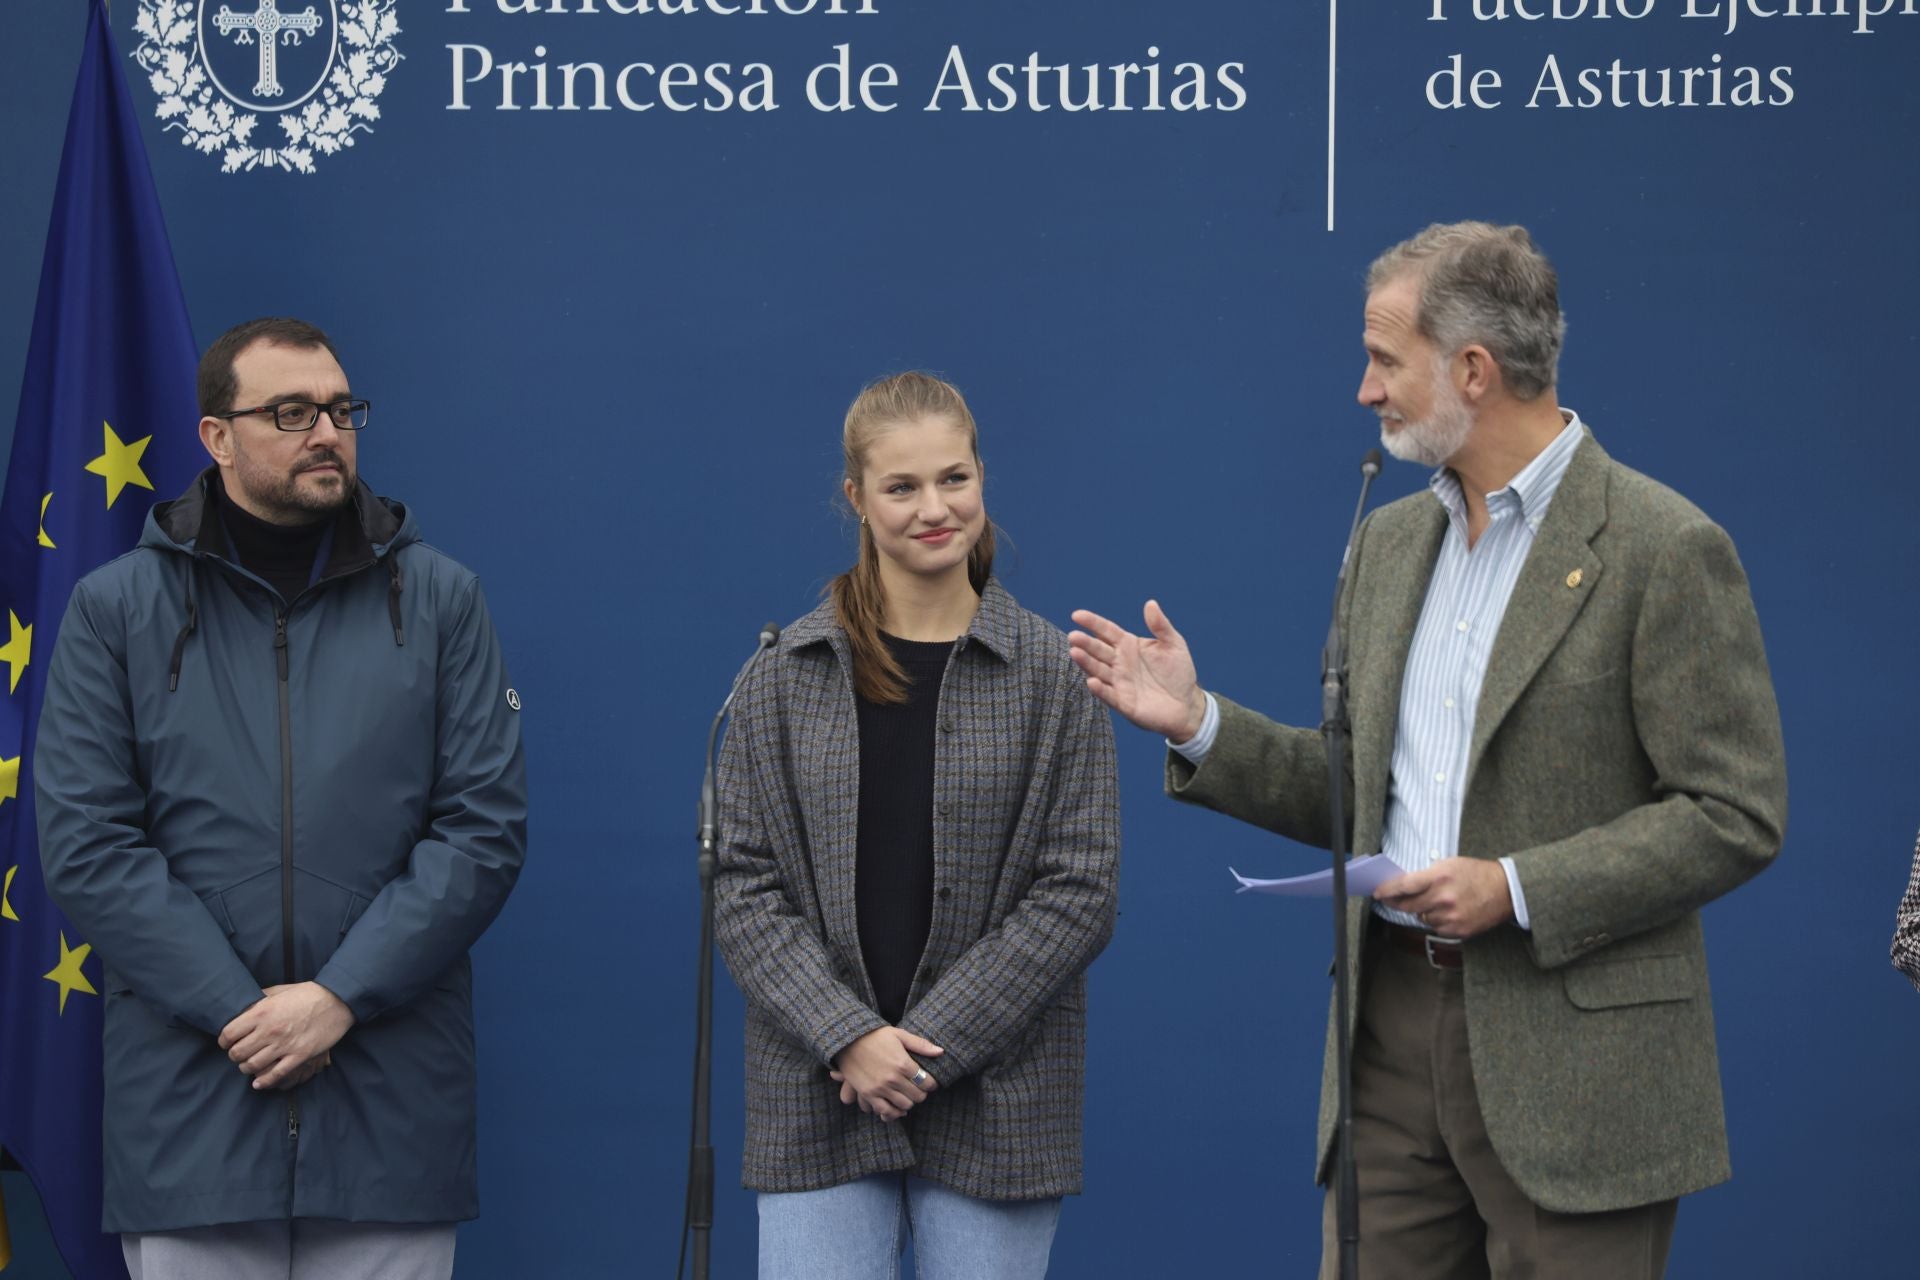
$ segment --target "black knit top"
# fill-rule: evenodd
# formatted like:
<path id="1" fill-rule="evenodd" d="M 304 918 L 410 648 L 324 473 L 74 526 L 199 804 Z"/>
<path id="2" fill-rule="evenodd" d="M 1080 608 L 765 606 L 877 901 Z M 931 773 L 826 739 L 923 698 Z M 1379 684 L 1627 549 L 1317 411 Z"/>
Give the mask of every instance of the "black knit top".
<path id="1" fill-rule="evenodd" d="M 235 560 L 251 572 L 269 582 L 288 603 L 303 592 L 310 583 L 325 534 L 335 521 L 327 516 L 303 525 L 278 525 L 256 517 L 236 504 L 218 483 L 215 487 L 223 528 L 232 544 L 230 548 Z"/>
<path id="2" fill-rule="evenodd" d="M 940 687 L 954 643 L 906 641 L 883 633 L 884 641 L 909 678 L 907 703 L 879 705 L 860 697 L 857 704 L 860 745 L 859 801 L 855 883 L 858 926 L 863 959 L 876 995 L 877 1012 L 890 1023 L 899 1023 L 930 929 L 934 881 L 932 818 L 936 716 Z"/>

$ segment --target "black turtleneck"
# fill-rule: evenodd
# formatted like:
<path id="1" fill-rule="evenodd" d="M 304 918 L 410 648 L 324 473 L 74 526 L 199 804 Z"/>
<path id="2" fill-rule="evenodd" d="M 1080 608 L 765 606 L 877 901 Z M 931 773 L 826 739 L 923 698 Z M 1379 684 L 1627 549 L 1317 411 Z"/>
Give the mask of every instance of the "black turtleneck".
<path id="1" fill-rule="evenodd" d="M 314 577 L 315 559 L 333 519 L 327 515 L 309 524 L 286 526 L 265 521 L 244 510 L 225 493 L 223 484 L 213 485 L 223 528 L 230 540 L 232 554 L 244 568 L 271 584 L 288 603 L 305 590 Z"/>
<path id="2" fill-rule="evenodd" d="M 855 881 L 857 922 L 863 959 L 875 992 L 877 1012 L 891 1024 L 900 1022 L 931 924 L 934 882 L 933 811 L 935 733 L 938 698 L 953 642 L 910 642 L 883 633 L 884 641 L 908 678 L 908 701 L 900 704 L 879 704 L 857 699 L 860 765 Z"/>

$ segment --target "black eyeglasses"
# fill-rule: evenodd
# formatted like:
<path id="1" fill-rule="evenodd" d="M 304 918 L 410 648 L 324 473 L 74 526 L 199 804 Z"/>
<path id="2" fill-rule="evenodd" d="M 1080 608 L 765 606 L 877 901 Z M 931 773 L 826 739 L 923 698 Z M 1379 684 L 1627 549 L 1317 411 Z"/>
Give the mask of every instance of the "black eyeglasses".
<path id="1" fill-rule="evenodd" d="M 342 431 L 356 431 L 366 428 L 369 414 L 369 402 L 362 399 L 347 399 L 324 405 L 306 400 L 287 400 L 271 405 L 259 406 L 210 416 L 227 419 L 254 414 L 268 414 L 278 431 L 301 432 L 309 430 L 316 424 L 320 412 L 324 410 L 335 428 Z"/>

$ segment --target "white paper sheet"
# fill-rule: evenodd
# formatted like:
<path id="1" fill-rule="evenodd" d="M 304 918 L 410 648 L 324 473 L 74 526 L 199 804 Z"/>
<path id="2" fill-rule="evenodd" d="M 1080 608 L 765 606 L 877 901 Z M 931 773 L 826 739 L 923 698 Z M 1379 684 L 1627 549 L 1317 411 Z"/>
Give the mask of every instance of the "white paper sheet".
<path id="1" fill-rule="evenodd" d="M 1239 891 L 1291 897 L 1329 898 L 1333 890 L 1333 872 L 1330 868 L 1311 874 L 1281 879 L 1261 880 L 1246 877 L 1229 867 L 1240 886 Z M 1384 854 L 1374 854 L 1352 859 L 1347 864 L 1347 896 L 1370 896 L 1379 885 L 1401 874 L 1402 870 Z"/>

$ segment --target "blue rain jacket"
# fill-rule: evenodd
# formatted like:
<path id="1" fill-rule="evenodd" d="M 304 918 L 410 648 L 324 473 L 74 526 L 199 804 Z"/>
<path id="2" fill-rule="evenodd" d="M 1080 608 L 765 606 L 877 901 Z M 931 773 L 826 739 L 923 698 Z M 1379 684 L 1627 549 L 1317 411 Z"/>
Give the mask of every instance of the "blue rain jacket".
<path id="1" fill-rule="evenodd" d="M 104 961 L 105 1230 L 142 1232 L 291 1217 L 387 1222 L 446 1222 L 476 1217 L 474 1034 L 468 950 L 500 910 L 525 856 L 526 787 L 517 708 L 476 576 L 422 541 L 407 509 L 361 486 L 335 526 L 321 578 L 289 602 L 230 555 L 208 470 L 181 499 L 154 507 L 139 546 L 78 583 L 58 633 L 33 764 L 43 865 L 50 894 Z M 350 1006 L 357 1021 L 332 1052 L 332 1066 L 293 1091 L 255 1091 L 215 1043 L 219 1031 L 274 983 L 317 980 Z"/>

